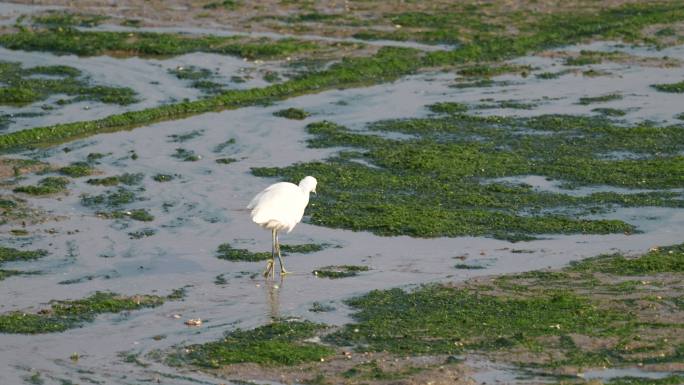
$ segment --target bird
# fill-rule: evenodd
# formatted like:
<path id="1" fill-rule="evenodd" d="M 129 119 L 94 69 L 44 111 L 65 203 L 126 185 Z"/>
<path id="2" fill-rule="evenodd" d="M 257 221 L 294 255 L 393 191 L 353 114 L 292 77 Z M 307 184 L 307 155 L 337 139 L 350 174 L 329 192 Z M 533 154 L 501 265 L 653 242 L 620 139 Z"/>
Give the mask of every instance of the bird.
<path id="1" fill-rule="evenodd" d="M 254 197 L 246 207 L 251 211 L 251 217 L 252 221 L 264 228 L 272 231 L 272 252 L 263 275 L 266 277 L 275 275 L 274 267 L 276 254 L 280 263 L 281 271 L 281 276 L 290 273 L 284 268 L 278 236 L 279 231 L 291 232 L 302 219 L 311 192 L 316 193 L 317 180 L 311 176 L 306 176 L 297 185 L 287 182 L 281 182 L 270 185 Z"/>

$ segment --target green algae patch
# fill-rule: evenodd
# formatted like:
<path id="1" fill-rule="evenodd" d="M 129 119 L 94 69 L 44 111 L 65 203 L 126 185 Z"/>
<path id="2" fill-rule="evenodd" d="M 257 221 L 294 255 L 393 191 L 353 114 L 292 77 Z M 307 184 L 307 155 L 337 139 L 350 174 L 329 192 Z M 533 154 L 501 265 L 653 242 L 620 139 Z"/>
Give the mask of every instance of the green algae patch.
<path id="1" fill-rule="evenodd" d="M 656 4 L 633 4 L 581 13 L 574 11 L 554 14 L 538 13 L 520 28 L 520 34 L 510 34 L 508 28 L 503 28 L 500 33 L 472 34 L 467 42 L 451 50 L 423 53 L 409 49 L 383 48 L 371 57 L 346 58 L 325 69 L 296 76 L 287 81 L 259 89 L 226 91 L 215 96 L 191 102 L 187 101 L 143 110 L 114 115 L 98 120 L 34 128 L 0 136 L 0 152 L 14 148 L 49 144 L 103 132 L 134 128 L 154 122 L 176 119 L 195 114 L 270 102 L 308 93 L 316 93 L 330 89 L 382 83 L 413 73 L 422 68 L 501 60 L 523 55 L 533 51 L 565 45 L 596 37 L 638 40 L 644 27 L 654 24 L 664 24 L 684 20 L 684 11 L 676 1 Z M 223 43 L 213 41 L 211 37 L 192 38 L 168 34 L 153 34 L 106 32 L 82 32 L 72 28 L 59 31 L 26 30 L 0 36 L 0 44 L 12 49 L 43 50 L 81 54 L 97 54 L 110 51 L 165 55 L 185 53 L 216 43 L 215 50 L 224 51 Z M 288 54 L 305 46 L 301 41 L 278 40 L 276 49 L 258 47 L 270 52 Z M 240 55 L 258 52 L 238 43 Z M 521 14 L 515 13 L 517 22 Z"/>
<path id="2" fill-rule="evenodd" d="M 122 296 L 114 293 L 104 292 L 97 292 L 89 297 L 78 300 L 52 301 L 49 308 L 45 308 L 37 313 L 29 313 L 13 312 L 0 315 L 0 333 L 27 334 L 33 334 L 59 332 L 82 326 L 86 323 L 94 321 L 97 315 L 107 313 L 117 313 L 161 306 L 169 298 L 153 295 Z"/>
<path id="3" fill-rule="evenodd" d="M 646 275 L 662 273 L 684 273 L 684 244 L 673 246 L 654 248 L 646 254 L 637 258 L 628 258 L 620 254 L 604 255 L 572 264 L 572 269 L 576 271 L 583 271 L 598 272 L 617 275 L 624 275 L 631 276 Z"/>
<path id="4" fill-rule="evenodd" d="M 0 61 L 0 82 L 4 85 L 0 90 L 0 105 L 22 105 L 44 100 L 53 95 L 61 94 L 74 97 L 70 100 L 62 100 L 62 103 L 90 100 L 113 104 L 126 105 L 136 102 L 135 92 L 129 88 L 94 85 L 75 68 L 66 66 L 40 66 L 29 68 L 22 68 L 21 64 L 13 62 Z"/>
<path id="5" fill-rule="evenodd" d="M 669 375 L 662 378 L 629 377 L 621 377 L 613 378 L 604 383 L 607 385 L 678 385 L 684 383 L 684 376 L 678 375 Z"/>
<path id="6" fill-rule="evenodd" d="M 225 165 L 237 162 L 238 160 L 239 159 L 231 158 L 218 158 L 214 161 L 218 164 L 223 164 Z"/>
<path id="7" fill-rule="evenodd" d="M 369 267 L 360 265 L 335 265 L 333 266 L 327 266 L 317 269 L 312 272 L 316 277 L 323 278 L 335 279 L 346 278 L 356 276 L 361 272 L 369 271 Z"/>
<path id="8" fill-rule="evenodd" d="M 141 173 L 125 173 L 120 175 L 100 178 L 89 179 L 85 182 L 92 185 L 111 186 L 115 186 L 120 184 L 129 185 L 127 186 L 137 185 L 141 183 L 145 175 Z"/>
<path id="9" fill-rule="evenodd" d="M 173 156 L 172 157 L 179 159 L 183 161 L 189 161 L 193 162 L 201 160 L 201 156 L 197 154 L 193 151 L 182 148 L 177 148 L 175 153 L 171 155 Z"/>
<path id="10" fill-rule="evenodd" d="M 38 181 L 37 185 L 20 186 L 13 189 L 14 192 L 19 193 L 23 193 L 36 196 L 49 195 L 66 191 L 66 187 L 70 182 L 68 178 L 62 177 L 47 177 Z"/>
<path id="11" fill-rule="evenodd" d="M 289 108 L 274 112 L 273 115 L 279 117 L 296 120 L 302 120 L 310 116 L 310 113 L 300 109 L 294 108 Z"/>
<path id="12" fill-rule="evenodd" d="M 432 112 L 442 114 L 458 114 L 466 112 L 470 108 L 466 104 L 455 102 L 441 102 L 429 105 L 426 107 Z"/>
<path id="13" fill-rule="evenodd" d="M 226 260 L 231 261 L 241 261 L 250 262 L 263 261 L 271 258 L 271 252 L 252 252 L 246 249 L 238 249 L 234 248 L 228 243 L 220 244 L 217 250 L 217 258 Z"/>
<path id="14" fill-rule="evenodd" d="M 145 209 L 134 209 L 132 210 L 125 210 L 105 212 L 106 211 L 100 211 L 95 214 L 99 216 L 106 219 L 124 219 L 129 218 L 138 221 L 149 222 L 154 220 L 156 218 Z"/>
<path id="15" fill-rule="evenodd" d="M 306 321 L 279 321 L 251 330 L 237 330 L 227 333 L 222 340 L 184 347 L 187 353 L 179 358 L 191 364 L 203 367 L 216 368 L 226 365 L 249 362 L 265 365 L 295 365 L 308 362 L 318 362 L 334 353 L 333 349 L 324 345 L 309 343 L 304 341 L 324 329 L 324 325 L 314 323 Z"/>
<path id="16" fill-rule="evenodd" d="M 168 182 L 173 180 L 174 179 L 175 179 L 174 175 L 168 174 L 157 174 L 152 178 L 157 182 Z"/>
<path id="17" fill-rule="evenodd" d="M 484 269 L 487 267 L 480 265 L 466 264 L 460 263 L 462 264 L 457 264 L 454 266 L 456 269 L 467 270 L 473 270 Z"/>
<path id="18" fill-rule="evenodd" d="M 24 274 L 23 272 L 15 270 L 10 270 L 0 269 L 0 281 L 1 281 L 9 277 Z"/>
<path id="19" fill-rule="evenodd" d="M 681 332 L 684 308 L 676 306 L 676 300 L 680 298 L 684 256 L 681 245 L 659 248 L 640 257 L 630 258 L 626 265 L 623 256 L 607 256 L 585 260 L 561 270 L 547 270 L 480 278 L 453 285 L 431 284 L 411 290 L 394 289 L 374 291 L 346 302 L 356 311 L 352 315 L 355 321 L 324 337 L 324 341 L 339 346 L 352 347 L 360 352 L 387 352 L 399 356 L 471 353 L 483 355 L 491 360 L 506 362 L 543 371 L 567 373 L 568 369 L 599 367 L 626 367 L 654 363 L 684 363 L 684 337 Z M 639 278 L 625 280 L 625 274 Z"/>
<path id="20" fill-rule="evenodd" d="M 284 255 L 297 253 L 298 254 L 305 254 L 317 252 L 323 250 L 331 245 L 325 244 L 300 244 L 296 245 L 282 244 L 281 247 L 281 251 Z"/>
<path id="21" fill-rule="evenodd" d="M 486 78 L 511 73 L 517 73 L 526 76 L 533 69 L 529 66 L 522 66 L 506 64 L 495 66 L 484 64 L 478 64 L 463 67 L 457 71 L 458 74 L 467 77 L 482 77 Z"/>
<path id="22" fill-rule="evenodd" d="M 535 73 L 535 78 L 548 80 L 549 79 L 556 79 L 573 72 L 570 70 L 561 70 L 563 71 L 553 72 L 544 72 L 536 74 Z"/>
<path id="23" fill-rule="evenodd" d="M 0 264 L 8 262 L 25 261 L 38 259 L 46 256 L 49 253 L 46 251 L 41 249 L 37 250 L 19 250 L 14 248 L 8 247 L 0 247 Z"/>
<path id="24" fill-rule="evenodd" d="M 590 111 L 606 116 L 613 117 L 620 117 L 625 116 L 627 112 L 623 110 L 619 109 L 611 108 L 595 108 Z"/>
<path id="25" fill-rule="evenodd" d="M 140 199 L 134 191 L 119 187 L 115 190 L 97 195 L 83 194 L 81 197 L 81 202 L 84 206 L 89 207 L 97 206 L 118 207 L 138 201 Z"/>
<path id="26" fill-rule="evenodd" d="M 516 241 L 527 240 L 539 235 L 558 233 L 634 233 L 635 227 L 621 220 L 583 218 L 592 213 L 606 214 L 618 207 L 684 207 L 680 194 L 669 191 L 655 191 L 640 193 L 599 192 L 585 196 L 573 196 L 536 190 L 522 183 L 499 182 L 496 178 L 536 175 L 580 185 L 604 185 L 620 187 L 662 189 L 679 187 L 684 181 L 684 158 L 679 154 L 684 148 L 684 134 L 679 126 L 658 127 L 647 123 L 626 127 L 618 125 L 603 117 L 548 115 L 531 118 L 482 117 L 453 113 L 446 116 L 376 122 L 369 124 L 367 132 L 354 131 L 329 122 L 312 123 L 306 127 L 312 136 L 307 143 L 314 148 L 342 147 L 352 148 L 324 161 L 302 163 L 283 168 L 260 167 L 252 170 L 255 175 L 296 181 L 307 175 L 315 175 L 321 187 L 321 194 L 313 199 L 307 209 L 312 223 L 330 227 L 370 231 L 382 235 L 406 235 L 422 237 L 481 235 Z M 399 133 L 411 135 L 408 139 L 389 139 L 385 133 Z M 612 153 L 635 154 L 635 159 L 609 158 Z"/>
<path id="27" fill-rule="evenodd" d="M 75 162 L 67 166 L 63 167 L 58 170 L 59 173 L 74 178 L 82 177 L 91 175 L 95 170 L 91 164 L 87 162 Z"/>
<path id="28" fill-rule="evenodd" d="M 595 97 L 580 97 L 578 104 L 583 105 L 587 105 L 595 103 L 600 103 L 618 100 L 620 100 L 623 98 L 621 94 L 606 94 L 608 95 L 603 95 Z"/>
<path id="29" fill-rule="evenodd" d="M 246 249 L 241 249 L 235 248 L 228 243 L 220 244 L 217 250 L 217 258 L 232 261 L 241 261 L 250 262 L 263 261 L 271 258 L 271 252 L 252 252 Z M 290 245 L 283 244 L 281 247 L 281 254 L 285 256 L 291 254 L 302 254 L 318 252 L 329 246 L 326 244 L 312 244 Z"/>
<path id="30" fill-rule="evenodd" d="M 344 329 L 329 336 L 327 340 L 336 344 L 363 346 L 364 351 L 387 351 L 398 354 L 455 354 L 466 348 L 489 349 L 515 345 L 528 338 L 561 334 L 554 326 L 560 324 L 564 333 L 580 333 L 594 335 L 610 333 L 613 322 L 623 321 L 627 318 L 624 314 L 596 309 L 588 297 L 561 292 L 529 298 L 508 298 L 481 294 L 471 290 L 432 285 L 410 292 L 397 289 L 371 292 L 367 295 L 349 300 L 347 304 L 359 310 L 353 316 L 359 323 L 347 325 Z"/>
<path id="31" fill-rule="evenodd" d="M 680 81 L 682 82 L 673 83 L 661 84 L 656 84 L 652 85 L 652 87 L 659 91 L 663 92 L 674 93 L 684 93 L 684 81 Z"/>
<path id="32" fill-rule="evenodd" d="M 190 36 L 178 33 L 86 31 L 70 27 L 60 28 L 24 28 L 17 32 L 0 35 L 0 45 L 15 50 L 52 52 L 58 54 L 75 54 L 81 56 L 92 56 L 110 54 L 120 56 L 174 56 L 196 52 L 203 52 L 238 56 L 251 59 L 275 59 L 298 53 L 313 52 L 323 47 L 315 42 L 298 40 L 293 38 L 276 40 L 265 38 L 246 38 L 238 36 L 221 37 L 208 35 L 198 36 Z"/>

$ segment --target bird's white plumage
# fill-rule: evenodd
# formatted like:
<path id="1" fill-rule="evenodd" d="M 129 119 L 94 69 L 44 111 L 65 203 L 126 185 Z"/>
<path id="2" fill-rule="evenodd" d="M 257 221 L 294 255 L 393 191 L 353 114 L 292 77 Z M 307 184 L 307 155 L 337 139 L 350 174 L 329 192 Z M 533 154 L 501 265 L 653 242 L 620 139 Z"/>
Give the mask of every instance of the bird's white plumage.
<path id="1" fill-rule="evenodd" d="M 246 207 L 251 210 L 251 217 L 253 221 L 261 226 L 270 229 L 283 230 L 290 232 L 301 220 L 309 200 L 309 192 L 315 191 L 316 181 L 314 177 L 306 177 L 297 185 L 287 182 L 282 182 L 271 185 L 256 195 Z"/>

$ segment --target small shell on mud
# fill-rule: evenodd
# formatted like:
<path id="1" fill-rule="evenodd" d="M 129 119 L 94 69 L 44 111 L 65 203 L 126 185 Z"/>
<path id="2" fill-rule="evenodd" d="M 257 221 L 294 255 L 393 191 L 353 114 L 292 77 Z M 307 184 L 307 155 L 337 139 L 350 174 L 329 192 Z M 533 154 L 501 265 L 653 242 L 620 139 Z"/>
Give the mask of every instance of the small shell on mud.
<path id="1" fill-rule="evenodd" d="M 199 318 L 195 319 L 190 319 L 185 321 L 185 324 L 189 326 L 201 326 L 202 324 L 202 320 Z"/>
<path id="2" fill-rule="evenodd" d="M 175 319 L 180 319 L 181 317 L 181 315 L 179 314 L 173 314 L 171 317 Z"/>

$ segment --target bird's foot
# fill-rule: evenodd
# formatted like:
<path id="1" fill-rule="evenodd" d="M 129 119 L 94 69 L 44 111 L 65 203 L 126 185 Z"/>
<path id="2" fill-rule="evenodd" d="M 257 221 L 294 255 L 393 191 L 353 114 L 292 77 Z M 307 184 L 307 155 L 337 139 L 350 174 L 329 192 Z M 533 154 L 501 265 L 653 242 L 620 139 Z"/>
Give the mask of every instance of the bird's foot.
<path id="1" fill-rule="evenodd" d="M 288 271 L 283 268 L 281 268 L 281 276 L 288 275 L 288 274 L 292 274 L 292 272 Z"/>
<path id="2" fill-rule="evenodd" d="M 267 278 L 273 272 L 274 262 L 272 261 L 268 261 L 267 264 L 267 266 L 263 274 L 264 277 Z"/>

